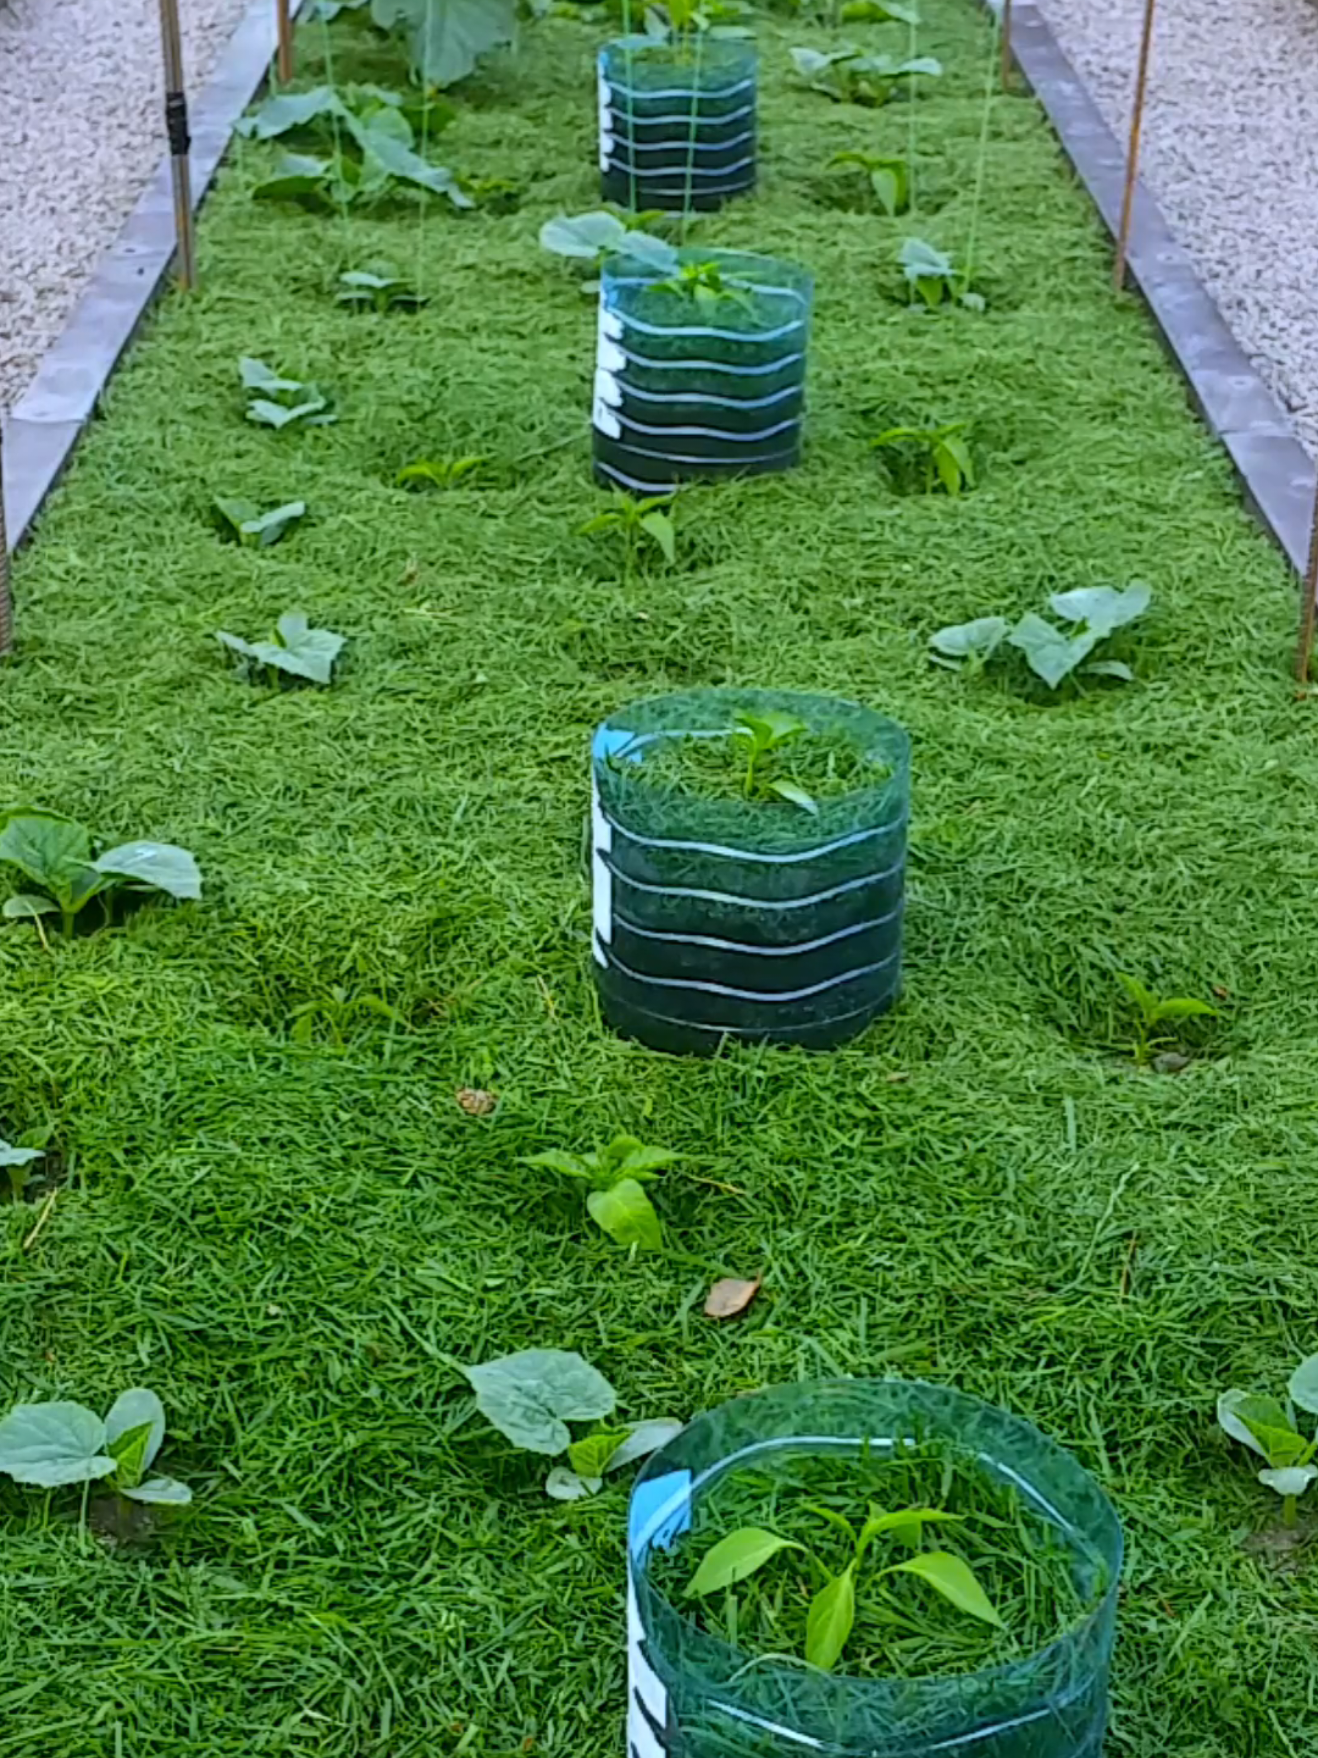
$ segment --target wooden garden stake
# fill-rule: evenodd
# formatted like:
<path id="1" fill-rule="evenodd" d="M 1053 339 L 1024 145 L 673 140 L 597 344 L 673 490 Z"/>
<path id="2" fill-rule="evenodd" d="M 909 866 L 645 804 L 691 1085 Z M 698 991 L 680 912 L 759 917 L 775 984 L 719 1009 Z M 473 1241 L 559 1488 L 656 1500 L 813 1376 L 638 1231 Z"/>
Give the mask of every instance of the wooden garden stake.
<path id="1" fill-rule="evenodd" d="M 1002 0 L 1000 48 L 1001 58 L 1001 83 L 1004 91 L 1009 90 L 1011 85 L 1012 43 L 1013 0 Z"/>
<path id="2" fill-rule="evenodd" d="M 294 62 L 290 7 L 290 0 L 276 0 L 278 43 L 277 70 L 280 84 L 285 85 L 291 82 L 294 72 Z"/>
<path id="3" fill-rule="evenodd" d="M 1297 682 L 1303 687 L 1307 686 L 1315 632 L 1315 622 L 1318 617 L 1318 490 L 1316 490 L 1307 568 L 1305 572 L 1300 627 L 1295 666 Z"/>
<path id="4" fill-rule="evenodd" d="M 189 158 L 190 142 L 187 105 L 184 83 L 178 0 L 160 0 L 160 12 L 165 84 L 165 119 L 171 159 L 177 243 L 178 281 L 180 288 L 190 291 L 196 284 L 195 261 Z"/>
<path id="5" fill-rule="evenodd" d="M 13 641 L 13 608 L 5 517 L 3 475 L 3 418 L 0 416 L 0 658 L 12 651 Z"/>
<path id="6" fill-rule="evenodd" d="M 1118 292 L 1124 288 L 1127 252 L 1133 209 L 1134 192 L 1138 174 L 1138 164 L 1151 49 L 1156 0 L 1145 0 L 1145 6 L 1133 109 L 1130 126 L 1125 181 L 1114 271 L 1114 287 Z"/>

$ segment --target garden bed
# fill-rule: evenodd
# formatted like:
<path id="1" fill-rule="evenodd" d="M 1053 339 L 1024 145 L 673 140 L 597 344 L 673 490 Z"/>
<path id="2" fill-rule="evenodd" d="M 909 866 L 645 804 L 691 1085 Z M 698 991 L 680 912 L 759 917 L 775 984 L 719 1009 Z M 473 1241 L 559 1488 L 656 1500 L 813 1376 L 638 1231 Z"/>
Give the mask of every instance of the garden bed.
<path id="1" fill-rule="evenodd" d="M 746 1389 L 809 1375 L 896 1373 L 952 1382 L 1041 1426 L 1099 1478 L 1129 1531 L 1108 1747 L 1123 1758 L 1271 1758 L 1318 1743 L 1317 1566 L 1289 1552 L 1284 1571 L 1241 1546 L 1275 1511 L 1212 1421 L 1224 1385 L 1274 1384 L 1314 1344 L 1312 871 L 1313 726 L 1286 677 L 1294 592 L 1134 301 L 1112 301 L 1107 243 L 1030 99 L 994 108 L 976 261 L 989 310 L 910 311 L 894 257 L 907 231 L 964 253 L 991 25 L 968 0 L 920 31 L 947 71 L 918 101 L 919 225 L 833 204 L 824 162 L 837 150 L 905 151 L 909 109 L 834 106 L 793 79 L 786 47 L 835 39 L 760 21 L 760 193 L 700 222 L 691 239 L 801 262 L 816 281 L 803 464 L 791 474 L 691 488 L 676 507 L 677 565 L 647 554 L 624 586 L 615 548 L 579 528 L 609 502 L 590 480 L 595 307 L 535 241 L 542 220 L 597 205 L 595 55 L 608 24 L 548 18 L 475 78 L 431 158 L 523 187 L 514 212 L 309 214 L 248 199 L 276 150 L 239 142 L 199 229 L 200 295 L 166 301 L 135 348 L 15 572 L 22 648 L 0 675 L 0 800 L 33 799 L 92 826 L 100 848 L 143 835 L 192 849 L 206 879 L 200 904 L 149 904 L 47 953 L 27 923 L 0 929 L 0 1133 L 52 1126 L 61 1179 L 35 1240 L 35 1205 L 0 1208 L 0 1399 L 69 1396 L 103 1411 L 125 1385 L 152 1384 L 170 1411 L 169 1468 L 193 1488 L 193 1509 L 152 1546 L 113 1554 L 78 1529 L 77 1498 L 1 1487 L 8 1747 L 75 1758 L 614 1754 L 624 1713 L 623 1482 L 571 1506 L 547 1501 L 525 1461 L 475 1423 L 457 1365 L 541 1343 L 583 1351 L 611 1374 L 631 1411 L 689 1415 Z M 581 854 L 591 729 L 628 701 L 725 682 L 839 694 L 892 716 L 914 740 L 904 1000 L 852 1046 L 826 1056 L 748 1048 L 698 1062 L 657 1057 L 600 1027 Z M 1048 694 L 1008 669 L 961 677 L 928 664 L 929 634 L 990 612 L 1016 618 L 1070 587 L 1148 579 L 1153 607 L 1128 636 L 1137 681 Z M 551 1146 L 579 1151 L 625 1129 L 677 1151 L 655 1194 L 675 1250 L 630 1259 L 523 1159 Z M 215 631 L 256 639 L 292 607 L 349 639 L 331 690 L 236 680 Z M 894 493 L 865 441 L 889 425 L 966 419 L 979 485 L 957 498 Z M 1118 971 L 1222 1008 L 1205 1050 L 1176 1078 L 1136 1071 Z M 244 422 L 241 355 L 334 393 L 335 425 L 277 434 Z M 431 299 L 419 313 L 355 313 L 333 300 L 340 271 L 394 257 Z M 308 511 L 270 550 L 221 541 L 209 518 L 215 495 Z M 338 77 L 399 83 L 398 55 L 335 26 Z M 697 1316 L 708 1279 L 766 1274 L 738 1330 Z M 400 466 L 489 457 L 448 489 L 397 487 Z M 470 1116 L 458 1089 L 497 1093 L 492 1116 Z M 305 78 L 316 78 L 319 27 L 303 36 Z"/>

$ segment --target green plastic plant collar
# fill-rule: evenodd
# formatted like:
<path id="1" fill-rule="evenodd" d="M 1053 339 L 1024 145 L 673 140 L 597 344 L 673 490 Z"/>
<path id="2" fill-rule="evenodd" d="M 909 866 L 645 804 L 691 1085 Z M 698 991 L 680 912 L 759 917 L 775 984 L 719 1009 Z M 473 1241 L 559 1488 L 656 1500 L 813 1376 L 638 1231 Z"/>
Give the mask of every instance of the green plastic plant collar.
<path id="1" fill-rule="evenodd" d="M 652 267 L 624 255 L 607 259 L 602 270 L 592 419 L 596 476 L 604 483 L 646 495 L 689 480 L 781 471 L 800 462 L 809 329 L 813 290 L 811 276 L 797 265 L 754 254 L 686 247 L 676 253 L 681 268 L 711 267 L 723 280 L 725 295 L 702 303 Z"/>
<path id="2" fill-rule="evenodd" d="M 803 1754 L 876 1758 L 1099 1758 L 1104 1735 L 1123 1541 L 1117 1514 L 1096 1482 L 1073 1457 L 1026 1422 L 947 1387 L 892 1380 L 833 1380 L 778 1387 L 735 1400 L 696 1419 L 650 1460 L 633 1489 L 628 1536 L 628 1758 L 799 1758 Z M 1074 1581 L 1090 1609 L 1046 1646 L 1017 1660 L 972 1673 L 902 1678 L 824 1672 L 784 1655 L 756 1656 L 710 1634 L 657 1591 L 651 1579 L 652 1558 L 680 1541 L 720 1476 L 758 1465 L 781 1471 L 796 1457 L 836 1459 L 840 1484 L 863 1448 L 878 1458 L 934 1445 L 1013 1488 L 1064 1550 Z"/>
<path id="3" fill-rule="evenodd" d="M 755 187 L 757 51 L 747 43 L 705 39 L 696 44 L 630 40 L 605 44 L 598 62 L 600 167 L 604 199 L 635 210 L 708 210 Z"/>
<path id="4" fill-rule="evenodd" d="M 825 1048 L 851 1038 L 894 1001 L 900 989 L 904 877 L 910 778 L 909 740 L 898 724 L 862 706 L 832 697 L 763 690 L 710 689 L 650 699 L 621 710 L 598 728 L 592 746 L 593 953 L 603 1011 L 614 1028 L 659 1050 L 711 1052 L 724 1036 Z M 778 799 L 698 797 L 652 781 L 657 759 L 676 741 L 730 741 L 738 714 L 788 713 L 855 752 L 861 785 L 819 800 L 814 814 Z"/>

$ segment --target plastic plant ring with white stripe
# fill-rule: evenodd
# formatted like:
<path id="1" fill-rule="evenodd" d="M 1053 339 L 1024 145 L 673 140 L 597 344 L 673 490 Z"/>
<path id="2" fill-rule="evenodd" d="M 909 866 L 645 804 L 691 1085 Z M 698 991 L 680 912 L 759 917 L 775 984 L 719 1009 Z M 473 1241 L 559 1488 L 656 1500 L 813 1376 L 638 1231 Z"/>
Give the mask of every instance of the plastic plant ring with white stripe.
<path id="1" fill-rule="evenodd" d="M 757 54 L 746 42 L 684 37 L 671 42 L 615 41 L 601 49 L 598 62 L 600 163 L 603 199 L 638 210 L 709 210 L 755 187 Z"/>
<path id="2" fill-rule="evenodd" d="M 729 689 L 697 691 L 643 701 L 617 713 L 597 729 L 592 745 L 593 953 L 604 1016 L 615 1029 L 658 1050 L 708 1054 L 726 1037 L 826 1048 L 855 1036 L 893 1003 L 900 991 L 903 897 L 910 776 L 909 740 L 898 724 L 864 707 L 832 697 Z M 701 797 L 654 779 L 658 762 L 688 740 L 733 742 L 738 714 L 788 713 L 850 753 L 848 790 L 819 798 L 814 814 L 779 798 Z"/>
<path id="3" fill-rule="evenodd" d="M 1003 1758 L 1101 1758 L 1124 1541 L 1116 1514 L 1100 1487 L 1077 1460 L 1027 1422 L 949 1388 L 914 1382 L 863 1379 L 806 1382 L 741 1397 L 698 1418 L 651 1458 L 632 1491 L 628 1536 L 628 1758 Z M 699 1532 L 737 1481 L 753 1476 L 784 1500 L 807 1469 L 846 1490 L 856 1479 L 860 1520 L 886 1468 L 924 1456 L 983 1479 L 1023 1512 L 1015 1530 L 1028 1530 L 1066 1576 L 1075 1613 L 1058 1617 L 1053 1638 L 979 1670 L 897 1676 L 870 1668 L 848 1672 L 846 1655 L 831 1673 L 806 1666 L 798 1655 L 755 1654 L 739 1628 L 735 1646 L 693 1616 L 692 1601 L 659 1590 L 655 1575 L 686 1580 L 691 1570 L 661 1570 L 656 1559 L 690 1538 L 694 1566 Z"/>
<path id="4" fill-rule="evenodd" d="M 601 482 L 645 495 L 685 481 L 781 471 L 800 462 L 812 290 L 811 275 L 796 265 L 755 254 L 685 248 L 677 253 L 682 268 L 706 269 L 720 277 L 722 295 L 702 302 L 653 269 L 624 255 L 608 259 L 602 268 L 593 415 L 595 473 Z"/>

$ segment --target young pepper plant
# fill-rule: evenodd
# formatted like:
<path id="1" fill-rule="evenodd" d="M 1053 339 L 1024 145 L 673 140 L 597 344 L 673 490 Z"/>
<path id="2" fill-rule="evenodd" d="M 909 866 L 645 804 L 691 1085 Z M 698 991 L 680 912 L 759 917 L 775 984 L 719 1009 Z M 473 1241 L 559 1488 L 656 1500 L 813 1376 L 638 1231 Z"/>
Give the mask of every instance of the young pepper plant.
<path id="1" fill-rule="evenodd" d="M 805 722 L 794 716 L 780 711 L 767 710 L 761 714 L 744 713 L 736 717 L 732 731 L 734 746 L 746 760 L 743 790 L 746 798 L 776 796 L 814 815 L 818 812 L 817 802 L 802 788 L 789 778 L 776 777 L 765 773 L 775 757 L 807 731 Z"/>
<path id="2" fill-rule="evenodd" d="M 612 506 L 588 520 L 578 528 L 578 535 L 616 534 L 622 547 L 624 583 L 630 586 L 635 579 L 643 549 L 657 549 L 669 566 L 675 565 L 677 558 L 676 524 L 672 515 L 676 496 L 669 494 L 633 499 L 616 488 L 612 493 Z"/>
<path id="3" fill-rule="evenodd" d="M 862 174 L 874 199 L 886 215 L 894 217 L 909 207 L 910 184 L 910 167 L 907 159 L 901 156 L 877 155 L 858 150 L 845 150 L 833 154 L 826 163 L 827 170 L 846 170 Z"/>
<path id="4" fill-rule="evenodd" d="M 868 441 L 870 449 L 889 455 L 889 472 L 896 478 L 919 483 L 924 494 L 933 494 L 941 487 L 947 495 L 957 499 L 966 488 L 973 488 L 976 480 L 973 456 L 965 435 L 970 423 L 962 420 L 931 427 L 901 425 L 888 428 Z"/>
<path id="5" fill-rule="evenodd" d="M 588 1212 L 604 1232 L 624 1247 L 658 1251 L 664 1248 L 662 1224 L 642 1185 L 655 1181 L 658 1173 L 679 1157 L 667 1148 L 646 1145 L 633 1136 L 618 1135 L 604 1148 L 580 1155 L 550 1149 L 527 1159 L 527 1164 L 555 1171 L 590 1185 L 586 1200 Z"/>
<path id="6" fill-rule="evenodd" d="M 798 1550 L 812 1559 L 827 1583 L 811 1597 L 807 1615 L 805 1653 L 807 1662 L 828 1672 L 836 1665 L 850 1636 L 855 1620 L 858 1575 L 873 1540 L 886 1536 L 916 1551 L 914 1556 L 871 1572 L 870 1583 L 900 1575 L 916 1576 L 962 1613 L 999 1628 L 1006 1627 L 968 1563 L 948 1551 L 920 1549 L 925 1525 L 958 1522 L 962 1518 L 939 1509 L 904 1509 L 885 1513 L 873 1508 L 859 1532 L 841 1516 L 829 1511 L 827 1518 L 845 1531 L 852 1544 L 852 1560 L 835 1576 L 803 1545 L 762 1527 L 740 1527 L 719 1540 L 705 1555 L 686 1589 L 686 1597 L 703 1597 L 747 1579 L 783 1550 Z"/>
<path id="7" fill-rule="evenodd" d="M 104 1418 L 77 1403 L 61 1401 L 17 1406 L 0 1422 L 0 1471 L 21 1484 L 52 1488 L 104 1480 L 117 1497 L 142 1504 L 180 1506 L 191 1502 L 191 1490 L 173 1478 L 148 1474 L 163 1443 L 166 1427 L 165 1411 L 157 1394 L 143 1387 L 122 1392 Z"/>
<path id="8" fill-rule="evenodd" d="M 41 917 L 59 914 L 65 939 L 71 938 L 77 917 L 94 897 L 106 902 L 111 895 L 123 891 L 158 891 L 182 901 L 195 901 L 201 897 L 201 876 L 193 855 L 176 845 L 142 841 L 118 845 L 93 858 L 89 832 L 80 824 L 58 814 L 21 805 L 0 812 L 0 866 L 9 865 L 42 891 L 20 893 L 7 899 L 0 911 L 5 920 L 33 920 L 44 941 Z"/>
<path id="9" fill-rule="evenodd" d="M 1158 995 L 1137 978 L 1118 972 L 1118 981 L 1131 1003 L 1134 1016 L 1134 1059 L 1139 1066 L 1147 1066 L 1154 1048 L 1173 1042 L 1172 1034 L 1158 1032 L 1160 1027 L 1181 1023 L 1194 1018 L 1220 1018 L 1219 1010 L 1199 999 L 1185 996 L 1165 997 Z"/>
<path id="10" fill-rule="evenodd" d="M 1318 1415 L 1318 1355 L 1311 1355 L 1296 1368 L 1289 1380 L 1287 1402 L 1234 1389 L 1221 1393 L 1217 1407 L 1218 1424 L 1230 1436 L 1266 1459 L 1265 1468 L 1258 1472 L 1258 1480 L 1283 1498 L 1282 1524 L 1290 1528 L 1296 1524 L 1298 1499 L 1318 1477 L 1318 1434 L 1308 1440 L 1299 1432 L 1296 1408 Z"/>

